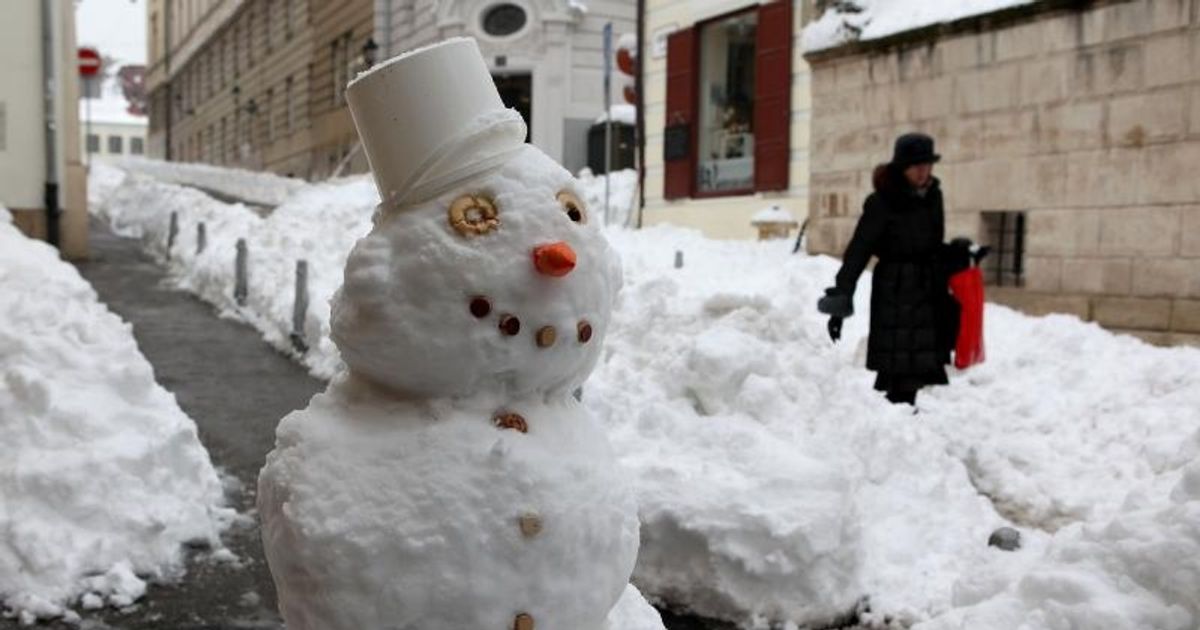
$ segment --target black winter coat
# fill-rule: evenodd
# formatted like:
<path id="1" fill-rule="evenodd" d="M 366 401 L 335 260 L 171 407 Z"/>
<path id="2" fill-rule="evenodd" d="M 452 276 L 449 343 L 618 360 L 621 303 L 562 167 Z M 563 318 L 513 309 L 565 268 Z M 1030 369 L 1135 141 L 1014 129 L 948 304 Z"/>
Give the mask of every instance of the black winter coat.
<path id="1" fill-rule="evenodd" d="M 915 390 L 925 385 L 947 383 L 945 366 L 953 340 L 951 317 L 955 318 L 953 299 L 948 293 L 946 275 L 940 260 L 945 229 L 943 198 L 939 182 L 935 179 L 922 197 L 912 188 L 899 170 L 882 164 L 874 173 L 875 191 L 866 199 L 862 215 L 843 257 L 843 264 L 835 280 L 838 289 L 852 296 L 860 275 L 873 256 L 880 258 L 873 275 L 867 368 L 878 373 L 875 388 L 882 390 Z"/>

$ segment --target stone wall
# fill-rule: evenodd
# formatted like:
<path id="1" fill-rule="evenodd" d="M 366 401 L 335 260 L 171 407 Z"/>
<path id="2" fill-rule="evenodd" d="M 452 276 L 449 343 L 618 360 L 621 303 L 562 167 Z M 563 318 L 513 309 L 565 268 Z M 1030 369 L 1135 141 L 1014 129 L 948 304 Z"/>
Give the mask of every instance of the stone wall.
<path id="1" fill-rule="evenodd" d="M 812 252 L 841 254 L 870 187 L 870 168 L 889 157 L 892 138 L 905 131 L 922 130 L 935 136 L 944 161 L 936 167 L 947 194 L 947 235 L 982 235 L 981 211 L 1026 211 L 1025 287 L 990 292 L 994 297 L 1032 312 L 1064 311 L 1162 343 L 1200 342 L 1200 0 L 1136 0 L 1085 3 L 1083 8 L 1032 9 L 985 17 L 811 56 L 813 103 L 809 247 Z"/>

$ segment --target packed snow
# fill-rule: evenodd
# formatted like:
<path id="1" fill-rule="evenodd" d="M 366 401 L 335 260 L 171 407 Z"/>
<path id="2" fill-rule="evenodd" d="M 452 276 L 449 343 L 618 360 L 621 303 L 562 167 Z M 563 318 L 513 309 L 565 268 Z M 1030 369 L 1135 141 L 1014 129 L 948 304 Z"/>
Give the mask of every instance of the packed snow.
<path id="1" fill-rule="evenodd" d="M 952 376 L 952 385 L 922 391 L 918 416 L 881 398 L 864 367 L 867 317 L 847 319 L 840 344 L 830 344 L 815 303 L 838 269 L 836 259 L 791 254 L 789 243 L 716 242 L 682 229 L 660 227 L 637 231 L 609 228 L 606 235 L 623 259 L 625 281 L 598 369 L 584 386 L 584 404 L 600 417 L 637 490 L 643 541 L 634 580 L 651 598 L 750 626 L 770 620 L 817 624 L 861 608 L 863 620 L 1004 630 L 1015 627 L 1195 628 L 1198 621 L 1200 447 L 1200 349 L 1153 347 L 1068 316 L 1030 317 L 991 303 L 987 311 L 988 362 Z M 312 306 L 305 322 L 312 350 L 298 357 L 317 375 L 329 378 L 338 368 L 337 350 L 328 344 L 328 305 L 350 246 L 367 231 L 377 197 L 365 178 L 305 187 L 266 219 L 236 205 L 192 202 L 183 188 L 110 171 L 94 178 L 95 207 L 123 232 L 142 235 L 149 250 L 164 258 L 169 211 L 179 212 L 180 235 L 168 263 L 175 277 L 226 312 L 258 326 L 268 340 L 287 350 L 293 288 L 287 271 L 300 256 L 310 259 Z M 233 242 L 242 236 L 251 242 L 250 300 L 240 309 L 232 300 Z M 1011 553 L 986 546 L 990 533 L 1005 524 L 1020 529 L 1023 548 Z M 203 217 L 224 217 L 210 229 L 207 253 L 194 255 L 195 222 Z M 863 278 L 856 296 L 859 314 L 868 312 L 870 279 Z M 685 267 L 674 269 L 675 252 L 684 252 Z"/>
<path id="2" fill-rule="evenodd" d="M 58 616 L 78 620 L 71 607 L 127 606 L 143 595 L 150 580 L 178 578 L 183 570 L 182 544 L 198 543 L 220 547 L 219 535 L 234 513 L 223 506 L 222 487 L 193 422 L 181 410 L 172 395 L 155 383 L 152 368 L 137 348 L 129 325 L 102 306 L 90 285 L 48 245 L 23 237 L 0 207 L 0 430 L 0 525 L 5 541 L 0 547 L 0 608 L 17 615 L 22 623 Z"/>
<path id="3" fill-rule="evenodd" d="M 146 158 L 129 157 L 121 160 L 120 168 L 125 171 L 142 174 L 163 182 L 189 186 L 251 204 L 271 207 L 283 203 L 304 187 L 305 183 L 300 179 L 285 177 L 268 172 L 224 168 L 198 163 L 165 162 Z"/>
<path id="4" fill-rule="evenodd" d="M 820 17 L 804 27 L 802 38 L 804 51 L 811 52 L 832 48 L 854 41 L 869 41 L 939 23 L 947 23 L 965 18 L 989 13 L 1021 5 L 1031 4 L 1040 0 L 843 0 L 832 2 Z"/>
<path id="5" fill-rule="evenodd" d="M 611 111 L 612 119 L 615 124 L 623 124 L 631 126 L 636 124 L 637 111 L 635 106 L 631 104 L 621 103 L 611 105 Z M 609 114 L 606 111 L 596 118 L 595 124 L 604 124 L 608 119 Z"/>

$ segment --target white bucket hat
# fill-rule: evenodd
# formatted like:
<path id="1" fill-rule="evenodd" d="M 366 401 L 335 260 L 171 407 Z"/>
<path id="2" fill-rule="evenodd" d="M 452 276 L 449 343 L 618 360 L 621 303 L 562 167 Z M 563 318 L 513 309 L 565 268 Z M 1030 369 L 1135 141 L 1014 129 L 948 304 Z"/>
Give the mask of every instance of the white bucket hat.
<path id="1" fill-rule="evenodd" d="M 381 210 L 384 215 L 428 201 L 452 189 L 464 181 L 500 166 L 522 148 L 526 134 L 525 123 L 516 111 L 505 108 L 474 39 L 456 38 L 397 56 L 356 77 L 347 88 L 348 104 L 383 203 Z"/>

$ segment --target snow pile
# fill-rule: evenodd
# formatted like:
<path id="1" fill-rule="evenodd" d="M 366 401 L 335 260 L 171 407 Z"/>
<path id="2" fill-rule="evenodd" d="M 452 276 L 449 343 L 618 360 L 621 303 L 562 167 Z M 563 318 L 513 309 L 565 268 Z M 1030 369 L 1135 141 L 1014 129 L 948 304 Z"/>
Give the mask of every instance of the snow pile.
<path id="1" fill-rule="evenodd" d="M 146 580 L 174 578 L 183 572 L 182 543 L 220 544 L 219 534 L 233 516 L 224 508 L 221 485 L 191 420 L 181 411 L 173 397 L 155 383 L 151 367 L 137 349 L 129 326 L 99 303 L 93 289 L 47 245 L 24 238 L 9 222 L 7 212 L 0 210 L 0 409 L 0 525 L 5 541 L 0 547 L 0 607 L 14 610 L 26 624 L 40 617 L 75 616 L 68 608 L 81 596 L 83 606 L 127 606 L 146 592 Z"/>
<path id="2" fill-rule="evenodd" d="M 985 572 L 962 581 L 955 593 L 956 609 L 931 622 L 916 627 L 922 630 L 1029 627 L 1187 630 L 1200 626 L 1200 571 L 1197 566 L 1200 555 L 1200 431 L 1180 451 L 1177 460 L 1190 463 L 1180 474 L 1169 476 L 1178 482 L 1169 492 L 1157 489 L 1130 494 L 1123 509 L 1111 520 L 1070 526 L 1057 535 L 1044 556 L 1025 573 L 1015 576 Z"/>
<path id="3" fill-rule="evenodd" d="M 253 204 L 265 206 L 277 206 L 306 186 L 303 180 L 279 176 L 272 173 L 219 167 L 197 163 L 168 162 L 146 158 L 127 157 L 119 160 L 119 167 L 128 172 L 141 174 L 165 183 L 182 184 Z"/>
<path id="4" fill-rule="evenodd" d="M 1132 571 L 1161 573 L 1185 586 L 1200 570 L 1187 527 L 1194 500 L 1169 499 L 1191 492 L 1196 451 L 1179 450 L 1200 431 L 1200 350 L 1156 348 L 1066 316 L 1029 317 L 993 304 L 987 310 L 988 363 L 952 376 L 952 385 L 921 392 L 918 416 L 884 401 L 864 368 L 867 316 L 847 319 L 841 344 L 830 344 L 814 304 L 837 271 L 835 259 L 791 255 L 789 243 L 714 242 L 689 231 L 659 227 L 640 231 L 608 230 L 608 238 L 624 260 L 625 278 L 601 362 L 584 388 L 584 402 L 603 420 L 619 457 L 636 480 L 644 537 L 634 581 L 656 598 L 745 623 L 768 618 L 818 623 L 851 610 L 865 596 L 872 620 L 924 621 L 947 615 L 1051 614 L 1080 592 L 1073 615 L 1102 610 L 1104 598 L 1145 607 L 1144 627 L 1173 627 L 1153 610 L 1191 606 L 1162 583 L 1118 576 Z M 292 236 L 256 234 L 247 238 L 276 243 L 271 258 L 321 257 L 332 275 L 314 284 L 309 327 L 327 337 L 327 300 L 340 281 L 346 250 L 368 228 L 374 193 L 364 181 L 309 187 L 278 210 L 293 216 L 286 224 L 273 216 L 254 224 L 255 232 L 289 231 Z M 281 279 L 257 286 L 252 265 L 250 302 L 241 314 L 266 330 L 286 327 L 292 285 Z M 122 191 L 147 185 L 135 179 L 120 185 L 105 204 L 109 213 L 134 222 L 139 206 L 176 207 L 168 190 Z M 1003 524 L 1021 529 L 1024 548 L 1013 554 L 985 546 L 990 532 Z M 338 364 L 336 351 L 316 341 L 304 361 L 319 375 L 330 376 Z M 1042 589 L 1036 575 L 1069 574 L 1089 589 Z M 232 252 L 211 269 L 213 284 L 224 277 L 223 305 L 230 303 Z M 187 258 L 182 249 L 172 262 L 181 278 L 194 278 L 208 263 Z M 856 312 L 868 312 L 870 278 L 861 279 Z M 1020 625 L 981 616 L 973 628 L 1009 629 Z M 675 251 L 684 252 L 685 267 L 674 269 Z M 585 177 L 588 192 L 604 181 Z M 586 200 L 595 217 L 596 200 L 590 191 Z M 236 239 L 210 231 L 209 240 Z M 1178 549 L 1172 561 L 1158 549 Z M 250 212 L 221 204 L 221 212 Z"/>
<path id="5" fill-rule="evenodd" d="M 810 52 L 832 48 L 854 41 L 868 41 L 939 23 L 947 23 L 1020 5 L 1030 4 L 1039 0 L 922 0 L 918 2 L 910 0 L 838 0 L 833 2 L 818 19 L 804 27 L 802 38 L 804 51 Z"/>
<path id="6" fill-rule="evenodd" d="M 329 299 L 342 282 L 345 260 L 355 241 L 367 233 L 378 197 L 370 180 L 364 176 L 328 183 L 307 185 L 264 218 L 243 205 L 223 203 L 190 188 L 162 183 L 136 174 L 125 175 L 112 167 L 96 164 L 89 179 L 90 210 L 106 219 L 118 234 L 142 239 L 147 250 L 170 265 L 180 287 L 195 293 L 227 315 L 241 318 L 258 328 L 269 343 L 299 359 L 317 376 L 330 378 L 341 363 L 336 349 L 329 338 Z M 300 355 L 292 340 L 297 264 L 301 259 L 306 262 L 309 303 L 301 328 L 308 352 Z M 239 305 L 235 295 L 235 266 L 238 238 L 247 240 L 247 293 L 245 306 Z M 178 233 L 169 252 L 171 213 L 176 215 Z M 205 224 L 206 248 L 198 252 L 198 224 Z"/>
<path id="7" fill-rule="evenodd" d="M 607 215 L 607 225 L 614 226 L 635 227 L 637 220 L 638 188 L 638 178 L 637 171 L 633 169 L 614 171 L 608 179 L 609 197 L 608 213 L 604 213 L 605 207 L 604 201 L 606 184 L 606 176 L 594 176 L 590 169 L 585 168 L 577 175 L 584 196 L 583 201 L 592 212 L 592 216 Z"/>
<path id="8" fill-rule="evenodd" d="M 635 105 L 624 103 L 620 103 L 611 105 L 612 121 L 616 124 L 623 124 L 631 126 L 636 125 L 637 110 Z M 608 119 L 608 113 L 604 112 L 595 120 L 595 124 L 604 124 Z"/>

